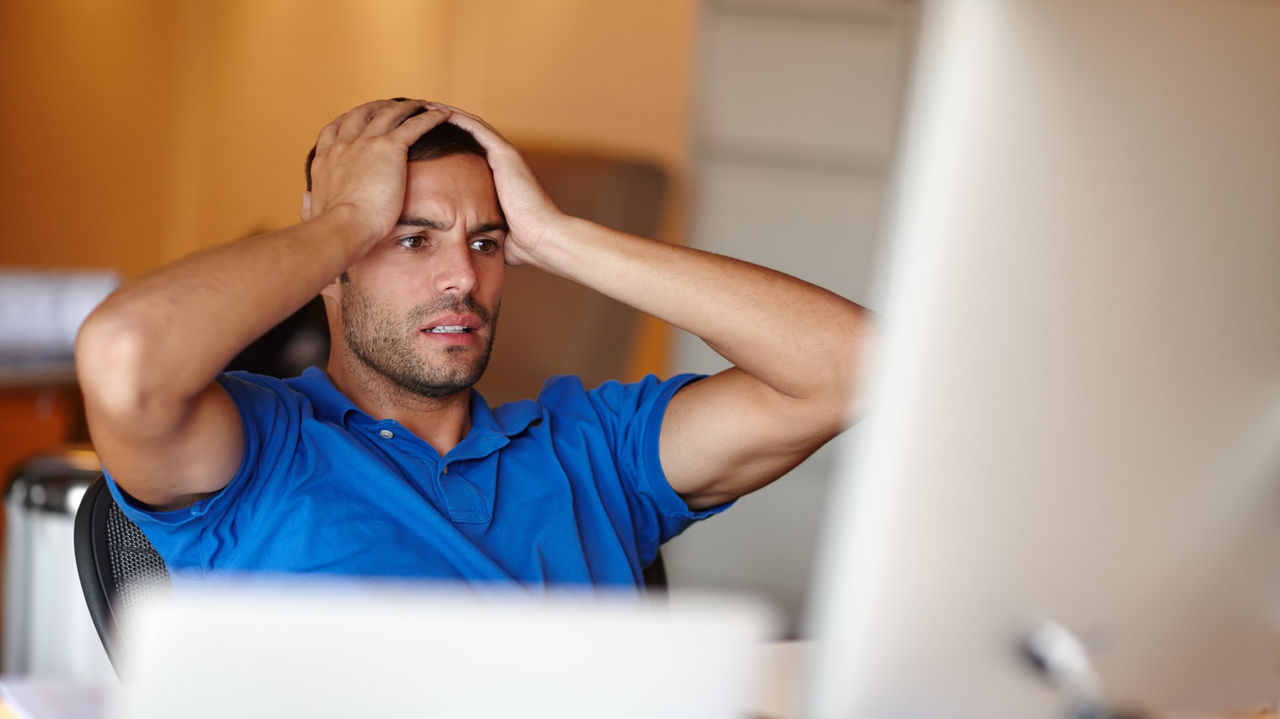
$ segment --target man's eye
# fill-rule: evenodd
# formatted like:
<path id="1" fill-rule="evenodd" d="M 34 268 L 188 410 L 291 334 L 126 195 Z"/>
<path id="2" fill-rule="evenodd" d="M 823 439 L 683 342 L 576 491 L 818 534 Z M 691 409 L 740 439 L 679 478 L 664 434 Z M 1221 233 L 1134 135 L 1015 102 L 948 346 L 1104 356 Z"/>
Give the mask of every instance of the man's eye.
<path id="1" fill-rule="evenodd" d="M 407 249 L 421 249 L 426 243 L 425 238 L 419 235 L 415 235 L 402 238 L 396 241 L 397 244 Z"/>
<path id="2" fill-rule="evenodd" d="M 496 241 L 488 238 L 479 238 L 471 242 L 471 248 L 475 251 L 485 254 L 490 254 L 497 251 L 500 247 Z"/>

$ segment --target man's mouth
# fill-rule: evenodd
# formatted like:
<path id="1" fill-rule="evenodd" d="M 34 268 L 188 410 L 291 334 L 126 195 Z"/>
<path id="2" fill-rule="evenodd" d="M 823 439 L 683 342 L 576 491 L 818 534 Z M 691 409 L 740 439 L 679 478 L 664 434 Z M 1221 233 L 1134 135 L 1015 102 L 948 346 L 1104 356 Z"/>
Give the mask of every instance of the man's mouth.
<path id="1" fill-rule="evenodd" d="M 471 312 L 469 307 L 445 307 L 420 318 L 419 330 L 424 333 L 435 336 L 439 341 L 451 344 L 466 344 L 473 341 L 472 337 L 477 336 L 486 331 L 488 314 L 481 308 Z M 474 302 L 469 300 L 449 297 L 452 304 L 469 304 Z"/>

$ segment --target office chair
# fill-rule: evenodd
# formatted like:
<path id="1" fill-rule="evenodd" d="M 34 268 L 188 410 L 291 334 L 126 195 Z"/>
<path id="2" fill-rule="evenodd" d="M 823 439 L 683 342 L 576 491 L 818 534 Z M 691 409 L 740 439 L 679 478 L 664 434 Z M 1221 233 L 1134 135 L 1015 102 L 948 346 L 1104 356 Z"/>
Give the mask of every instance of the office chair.
<path id="1" fill-rule="evenodd" d="M 118 617 L 124 609 L 146 596 L 159 591 L 168 592 L 169 574 L 163 561 L 140 529 L 122 513 L 107 488 L 105 479 L 99 476 L 88 487 L 79 505 L 74 522 L 74 551 L 81 584 L 92 620 L 109 659 L 118 673 L 115 641 Z"/>
<path id="2" fill-rule="evenodd" d="M 662 554 L 659 552 L 648 566 L 644 568 L 642 574 L 644 586 L 650 591 L 665 591 L 668 587 L 668 578 Z"/>

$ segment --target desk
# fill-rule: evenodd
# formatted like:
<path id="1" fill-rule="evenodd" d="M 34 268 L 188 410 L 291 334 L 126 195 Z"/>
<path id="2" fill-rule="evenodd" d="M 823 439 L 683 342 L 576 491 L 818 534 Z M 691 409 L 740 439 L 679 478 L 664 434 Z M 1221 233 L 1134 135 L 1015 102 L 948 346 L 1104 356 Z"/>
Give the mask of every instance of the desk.
<path id="1" fill-rule="evenodd" d="M 0 684 L 0 719 L 95 719 L 105 712 L 106 692 L 101 688 L 81 683 L 43 682 L 38 680 L 12 679 Z M 803 685 L 800 674 L 805 654 L 811 646 L 811 642 L 774 642 L 763 646 L 761 658 L 766 679 L 757 689 L 747 706 L 756 719 L 801 719 L 800 701 Z M 1150 719 L 1280 719 L 1280 715 L 1270 711 L 1246 711 L 1210 715 L 1155 715 Z M 12 695 L 27 703 L 31 716 L 20 714 L 8 700 Z"/>
<path id="2" fill-rule="evenodd" d="M 770 642 L 762 647 L 761 660 L 764 680 L 757 688 L 748 706 L 754 716 L 760 719 L 791 719 L 799 717 L 801 711 L 800 700 L 803 686 L 800 674 L 805 656 L 813 643 L 806 641 Z"/>
<path id="3" fill-rule="evenodd" d="M 801 674 L 806 653 L 812 648 L 812 641 L 771 642 L 762 648 L 761 658 L 765 680 L 758 688 L 748 705 L 753 717 L 757 719 L 800 719 L 802 715 L 802 694 L 804 690 L 803 678 Z M 1280 715 L 1270 709 L 1233 711 L 1219 714 L 1153 714 L 1149 719 L 1280 719 Z"/>

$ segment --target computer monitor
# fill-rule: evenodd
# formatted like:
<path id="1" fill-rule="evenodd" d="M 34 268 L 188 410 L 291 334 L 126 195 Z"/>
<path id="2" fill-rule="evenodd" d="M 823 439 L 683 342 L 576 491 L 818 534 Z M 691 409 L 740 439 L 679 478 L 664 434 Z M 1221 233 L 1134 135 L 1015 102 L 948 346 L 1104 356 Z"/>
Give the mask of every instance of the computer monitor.
<path id="1" fill-rule="evenodd" d="M 1062 717 L 1066 701 L 1081 715 L 1102 706 L 1175 711 L 1240 709 L 1280 700 L 1280 2 L 1263 0 L 945 0 L 924 6 L 908 121 L 887 233 L 889 252 L 883 318 L 863 426 L 844 441 L 839 493 L 832 501 L 808 631 L 818 638 L 807 717 Z M 1027 661 L 1029 647 L 1050 664 L 1050 682 Z"/>

